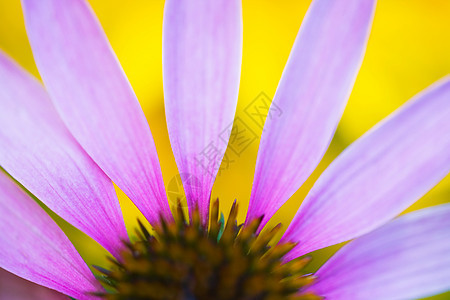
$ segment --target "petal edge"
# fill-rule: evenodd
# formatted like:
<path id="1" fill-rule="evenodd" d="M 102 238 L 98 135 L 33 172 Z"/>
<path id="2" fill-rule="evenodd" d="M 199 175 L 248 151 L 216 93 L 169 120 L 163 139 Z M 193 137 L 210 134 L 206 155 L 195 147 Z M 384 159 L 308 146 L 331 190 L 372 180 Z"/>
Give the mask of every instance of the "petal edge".
<path id="1" fill-rule="evenodd" d="M 264 215 L 263 226 L 270 218 L 298 189 L 314 170 L 327 150 L 345 107 L 363 59 L 375 9 L 376 0 L 341 0 L 335 1 L 315 0 L 311 5 L 302 23 L 272 103 L 285 113 L 279 117 L 266 120 L 259 148 L 247 221 Z"/>
<path id="2" fill-rule="evenodd" d="M 79 299 L 92 299 L 87 293 L 97 291 L 101 289 L 89 269 L 68 239 L 52 219 L 46 214 L 42 208 L 14 183 L 7 176 L 4 172 L 0 170 L 0 213 L 1 217 L 0 222 L 0 267 L 12 273 L 38 284 Z"/>
<path id="3" fill-rule="evenodd" d="M 147 122 L 137 99 L 100 25 L 88 3 L 84 0 L 22 0 L 26 28 L 36 63 L 50 97 L 67 127 L 80 144 L 99 166 L 130 198 L 150 222 L 158 224 L 161 213 L 170 220 L 171 216 L 155 145 Z"/>
<path id="4" fill-rule="evenodd" d="M 416 299 L 430 296 L 450 290 L 450 256 L 450 205 L 446 204 L 424 209 L 407 214 L 396 219 L 372 232 L 353 241 L 343 247 L 327 262 L 317 271 L 318 281 L 308 289 L 331 300 L 354 299 L 359 300 L 394 299 Z"/>
<path id="5" fill-rule="evenodd" d="M 236 0 L 196 1 L 181 1 L 167 0 L 165 6 L 163 32 L 163 77 L 167 123 L 171 144 L 180 174 L 189 174 L 183 183 L 190 211 L 198 204 L 204 223 L 208 220 L 211 191 L 231 133 L 224 131 L 233 122 L 238 96 L 242 50 L 242 22 L 241 1 Z M 193 177 L 197 184 L 192 184 Z"/>
<path id="6" fill-rule="evenodd" d="M 301 242 L 288 256 L 293 257 L 302 255 L 315 250 L 355 238 L 380 226 L 396 216 L 421 197 L 450 172 L 450 95 L 450 76 L 447 76 L 429 87 L 414 97 L 406 104 L 375 126 L 341 153 L 319 178 L 304 201 L 282 239 Z"/>

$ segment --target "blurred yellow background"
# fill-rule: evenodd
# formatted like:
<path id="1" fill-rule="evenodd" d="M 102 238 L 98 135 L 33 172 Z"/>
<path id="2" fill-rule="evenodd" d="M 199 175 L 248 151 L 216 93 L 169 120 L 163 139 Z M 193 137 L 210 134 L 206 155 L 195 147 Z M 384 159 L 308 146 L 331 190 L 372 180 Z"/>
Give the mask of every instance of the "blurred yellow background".
<path id="1" fill-rule="evenodd" d="M 275 216 L 272 224 L 282 222 L 287 225 L 312 184 L 328 164 L 348 145 L 371 127 L 425 87 L 450 72 L 450 0 L 379 0 L 365 58 L 347 107 L 330 148 L 317 170 L 306 183 Z M 149 123 L 156 143 L 166 187 L 178 173 L 171 150 L 165 122 L 163 96 L 161 51 L 163 6 L 165 2 L 154 0 L 138 0 L 125 2 L 117 0 L 90 0 L 91 4 L 99 19 L 140 101 Z M 243 0 L 244 44 L 241 84 L 237 114 L 247 121 L 257 135 L 261 135 L 261 129 L 245 117 L 244 108 L 262 92 L 273 98 L 279 79 L 297 32 L 310 1 L 286 0 Z M 259 141 L 254 141 L 240 157 L 234 155 L 229 166 L 222 165 L 223 169 L 214 186 L 213 197 L 220 197 L 222 209 L 227 213 L 232 201 L 237 198 L 241 205 L 240 216 L 243 220 L 250 193 Z M 35 75 L 39 77 L 25 32 L 19 0 L 1 0 L 0 5 L 0 47 Z M 103 265 L 105 253 L 97 244 L 75 229 L 56 218 L 89 264 Z M 450 175 L 441 183 L 407 211 L 450 201 Z M 128 228 L 132 230 L 139 213 L 125 196 L 119 192 Z M 317 268 L 337 247 L 316 252 L 311 270 Z M 449 293 L 432 299 L 450 299 Z"/>

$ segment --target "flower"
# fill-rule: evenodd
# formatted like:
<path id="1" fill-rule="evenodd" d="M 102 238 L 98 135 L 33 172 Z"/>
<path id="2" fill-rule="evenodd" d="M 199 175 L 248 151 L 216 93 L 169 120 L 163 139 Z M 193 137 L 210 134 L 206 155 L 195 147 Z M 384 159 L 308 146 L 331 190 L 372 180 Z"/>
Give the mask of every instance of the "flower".
<path id="1" fill-rule="evenodd" d="M 169 208 L 153 139 L 137 100 L 89 6 L 82 0 L 22 0 L 26 26 L 32 49 L 46 89 L 4 54 L 0 54 L 0 142 L 0 164 L 9 175 L 56 213 L 97 241 L 113 255 L 116 266 L 109 270 L 98 268 L 111 291 L 105 291 L 64 234 L 34 200 L 4 172 L 0 173 L 0 261 L 1 279 L 24 287 L 31 297 L 63 297 L 47 288 L 77 299 L 137 297 L 199 299 L 214 295 L 227 295 L 228 299 L 280 298 L 305 299 L 320 297 L 331 299 L 391 299 L 424 297 L 449 290 L 450 262 L 450 204 L 432 207 L 392 219 L 439 182 L 450 170 L 450 78 L 446 77 L 425 90 L 350 146 L 331 164 L 314 185 L 279 243 L 271 248 L 266 247 L 274 231 L 260 231 L 276 211 L 300 187 L 320 161 L 329 144 L 344 108 L 363 58 L 375 7 L 375 0 L 314 0 L 304 20 L 272 103 L 284 111 L 283 118 L 267 120 L 261 140 L 247 219 L 243 228 L 235 224 L 237 207 L 233 206 L 227 223 L 218 219 L 218 202 L 214 202 L 210 218 L 210 196 L 217 170 L 215 160 L 204 169 L 197 156 L 212 142 L 215 146 L 221 160 L 225 149 L 218 136 L 234 118 L 239 84 L 242 43 L 241 5 L 238 0 L 199 1 L 166 1 L 164 23 L 163 54 L 165 101 L 169 136 L 180 173 L 193 175 L 199 184 L 185 186 L 190 217 L 185 221 L 179 207 L 175 219 Z M 141 226 L 137 243 L 128 240 L 112 180 L 126 193 L 155 228 L 154 233 Z M 307 259 L 300 257 L 312 251 L 352 239 L 312 276 L 301 272 Z M 2 298 L 20 297 L 6 295 L 3 288 L 0 292 Z M 167 282 L 179 284 L 167 288 Z"/>

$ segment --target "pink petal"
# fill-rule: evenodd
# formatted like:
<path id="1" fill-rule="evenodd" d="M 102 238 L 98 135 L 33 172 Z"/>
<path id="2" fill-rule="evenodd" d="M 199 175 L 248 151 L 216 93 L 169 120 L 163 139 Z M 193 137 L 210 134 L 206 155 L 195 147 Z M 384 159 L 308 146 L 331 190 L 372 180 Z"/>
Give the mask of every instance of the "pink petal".
<path id="1" fill-rule="evenodd" d="M 315 0 L 304 19 L 274 98 L 271 108 L 282 111 L 282 115 L 276 118 L 267 118 L 260 144 L 247 221 L 260 216 L 264 215 L 263 226 L 276 211 L 289 199 L 311 174 L 327 150 L 352 89 L 363 58 L 375 8 L 375 0 L 341 0 L 335 1 Z"/>
<path id="2" fill-rule="evenodd" d="M 42 86 L 35 79 L 6 57 L 0 53 L 0 145 L 0 165 L 52 210 L 72 224 L 93 238 L 115 255 L 122 245 L 122 240 L 127 238 L 127 234 L 113 185 L 109 179 L 84 151 L 74 139 L 63 124 Z"/>
<path id="3" fill-rule="evenodd" d="M 163 67 L 166 115 L 169 134 L 174 154 L 180 173 L 190 174 L 183 183 L 189 207 L 199 206 L 202 215 L 207 221 L 211 190 L 226 148 L 230 133 L 226 130 L 233 121 L 237 102 L 242 52 L 242 23 L 241 2 L 237 0 L 227 0 L 205 1 L 201 0 L 187 1 L 167 0 L 165 6 L 163 37 Z"/>
<path id="4" fill-rule="evenodd" d="M 55 291 L 36 284 L 19 277 L 15 275 L 0 268 L 0 300 L 25 300 L 34 299 L 57 300 L 68 299 L 68 297 L 61 294 Z"/>
<path id="5" fill-rule="evenodd" d="M 57 225 L 39 206 L 36 202 L 29 197 L 15 184 L 10 180 L 4 172 L 0 171 L 0 213 L 1 217 L 0 223 L 0 267 L 8 271 L 35 283 L 63 293 L 78 299 L 91 299 L 87 292 L 99 291 L 100 287 L 89 269 L 68 239 Z"/>
<path id="6" fill-rule="evenodd" d="M 361 237 L 345 246 L 317 271 L 318 281 L 308 289 L 329 300 L 351 299 L 356 300 L 401 299 L 415 299 L 429 296 L 450 290 L 450 205 L 441 205 L 407 214 L 362 237 Z"/>
<path id="7" fill-rule="evenodd" d="M 422 196 L 441 180 L 450 170 L 450 77 L 447 77 L 416 96 L 400 109 L 379 124 L 350 146 L 334 161 L 322 175 L 311 190 L 284 236 L 285 240 L 298 241 L 299 245 L 288 256 L 295 257 L 317 249 L 352 239 L 373 230 L 397 215 Z"/>
<path id="8" fill-rule="evenodd" d="M 79 143 L 100 167 L 131 199 L 150 222 L 158 222 L 160 213 L 171 218 L 155 146 L 147 122 L 136 97 L 103 32 L 98 21 L 85 0 L 23 0 L 23 5 L 27 31 L 38 68 L 52 100 L 66 125 Z"/>

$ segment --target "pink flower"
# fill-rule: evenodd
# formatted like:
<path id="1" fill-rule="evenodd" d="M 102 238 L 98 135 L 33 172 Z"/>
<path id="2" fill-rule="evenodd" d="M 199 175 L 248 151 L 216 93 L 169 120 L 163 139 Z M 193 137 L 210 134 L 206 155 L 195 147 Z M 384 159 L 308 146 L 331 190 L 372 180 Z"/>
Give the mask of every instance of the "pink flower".
<path id="1" fill-rule="evenodd" d="M 61 217 L 96 240 L 121 263 L 125 264 L 124 245 L 128 239 L 112 180 L 128 195 L 148 220 L 155 225 L 175 224 L 167 200 L 154 141 L 136 97 L 90 8 L 83 0 L 22 0 L 28 36 L 45 88 L 4 54 L 0 54 L 0 165 L 10 176 L 0 171 L 0 267 L 24 279 L 0 271 L 0 299 L 35 298 L 63 297 L 50 289 L 77 299 L 98 298 L 91 292 L 102 292 L 102 287 L 65 235 L 50 218 L 11 177 Z M 411 213 L 393 220 L 400 213 L 439 182 L 450 170 L 450 78 L 446 77 L 422 92 L 351 145 L 333 162 L 317 181 L 282 238 L 282 242 L 297 244 L 279 262 L 287 262 L 315 250 L 354 239 L 340 250 L 314 274 L 317 279 L 298 290 L 298 298 L 312 294 L 329 299 L 405 299 L 424 297 L 450 290 L 450 205 L 442 205 Z M 346 104 L 364 55 L 375 8 L 375 0 L 314 0 L 303 22 L 273 101 L 283 112 L 283 116 L 266 121 L 261 140 L 246 225 L 260 218 L 261 228 L 310 175 L 326 151 Z M 164 19 L 163 56 L 166 115 L 171 144 L 180 173 L 190 174 L 199 181 L 197 185 L 184 184 L 192 223 L 197 206 L 202 224 L 208 225 L 211 191 L 217 172 L 214 166 L 205 169 L 196 158 L 211 142 L 217 145 L 220 160 L 227 146 L 220 141 L 222 130 L 234 120 L 238 93 L 242 48 L 242 18 L 240 0 L 184 1 L 167 0 Z M 24 288 L 13 295 L 4 292 L 4 284 Z M 189 285 L 183 292 L 186 299 L 197 299 Z"/>

